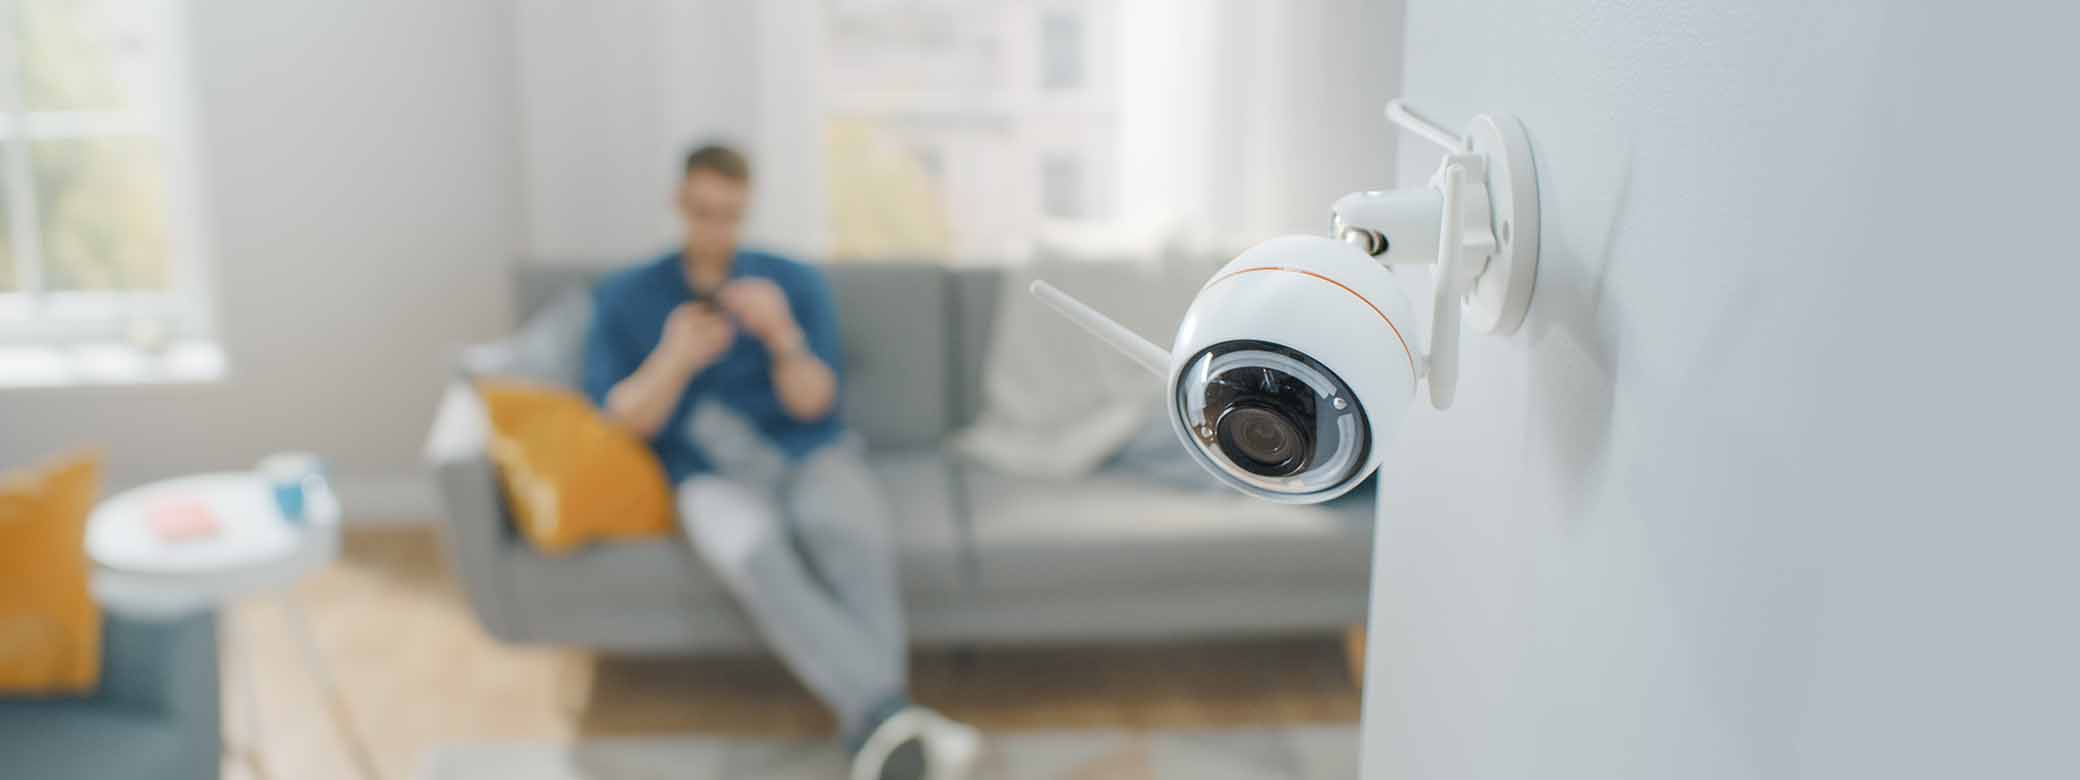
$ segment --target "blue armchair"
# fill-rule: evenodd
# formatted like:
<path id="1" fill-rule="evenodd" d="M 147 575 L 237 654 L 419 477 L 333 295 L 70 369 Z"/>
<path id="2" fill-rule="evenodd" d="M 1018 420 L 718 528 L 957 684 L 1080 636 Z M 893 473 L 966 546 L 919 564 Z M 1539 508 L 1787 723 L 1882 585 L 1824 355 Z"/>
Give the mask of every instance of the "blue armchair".
<path id="1" fill-rule="evenodd" d="M 171 621 L 149 622 L 110 614 L 105 618 L 103 672 L 97 693 L 84 698 L 0 698 L 0 777 L 60 780 L 148 778 L 174 780 L 218 780 L 222 750 L 219 677 L 214 612 Z"/>

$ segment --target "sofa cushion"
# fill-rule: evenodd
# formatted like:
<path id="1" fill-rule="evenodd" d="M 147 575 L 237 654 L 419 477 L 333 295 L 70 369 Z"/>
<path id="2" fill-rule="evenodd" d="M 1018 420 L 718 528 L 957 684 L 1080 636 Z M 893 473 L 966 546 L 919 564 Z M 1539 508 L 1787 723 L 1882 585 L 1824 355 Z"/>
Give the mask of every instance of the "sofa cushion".
<path id="1" fill-rule="evenodd" d="M 574 280 L 537 309 L 532 309 L 518 331 L 502 340 L 465 349 L 461 366 L 469 375 L 521 378 L 577 390 L 582 380 L 583 350 L 593 311 L 593 298 L 588 287 L 579 280 Z"/>
<path id="2" fill-rule="evenodd" d="M 842 412 L 849 427 L 861 434 L 871 446 L 893 448 L 935 445 L 950 426 L 949 322 L 945 271 L 932 266 L 875 264 L 858 266 L 836 265 L 823 267 L 838 304 L 845 363 Z"/>
<path id="3" fill-rule="evenodd" d="M 1125 588 L 1240 587 L 1266 583 L 1285 587 L 1296 582 L 1347 583 L 1362 591 L 1369 580 L 1371 504 L 1347 502 L 1325 507 L 1272 504 L 1230 491 L 1179 490 L 1103 470 L 1086 479 L 1050 481 L 1011 477 L 977 466 L 961 467 L 977 561 L 976 587 L 982 592 L 1111 592 Z"/>
<path id="4" fill-rule="evenodd" d="M 597 606 L 695 609 L 731 599 L 716 576 L 691 550 L 681 536 L 661 540 L 597 544 L 562 557 L 547 557 L 516 541 L 505 548 L 511 593 L 533 621 L 563 610 L 580 610 Z M 958 592 L 970 566 L 959 540 L 951 487 L 952 472 L 944 458 L 934 451 L 883 451 L 869 452 L 870 466 L 881 480 L 891 503 L 903 586 L 906 592 Z"/>
<path id="5" fill-rule="evenodd" d="M 595 541 L 652 539 L 669 536 L 675 529 L 671 489 L 662 465 L 644 440 L 606 419 L 588 399 L 570 388 L 513 380 L 483 379 L 475 384 L 494 431 L 485 452 L 498 467 L 509 508 L 522 536 L 544 553 L 558 556 Z"/>
<path id="6" fill-rule="evenodd" d="M 1003 276 L 981 380 L 982 405 L 975 420 L 952 439 L 961 454 L 1007 473 L 1040 479 L 1066 479 L 1090 474 L 1137 430 L 1162 393 L 1162 385 L 1146 368 L 1091 335 L 1027 291 L 1032 283 L 1045 279 L 1120 322 L 1125 328 L 1166 343 L 1197 287 L 1192 279 L 1172 280 L 1160 265 L 1129 261 L 1096 261 L 1043 257 Z"/>
<path id="7" fill-rule="evenodd" d="M 994 337 L 994 326 L 1004 271 L 1000 268 L 982 267 L 949 271 L 947 282 L 950 299 L 951 358 L 953 417 L 950 424 L 957 429 L 972 424 L 982 408 L 982 384 L 988 347 Z"/>
<path id="8" fill-rule="evenodd" d="M 85 543 L 87 524 L 101 487 L 101 463 L 98 454 L 79 453 L 14 473 L 0 473 L 0 695 L 65 696 L 90 694 L 101 680 L 103 616 L 89 588 L 92 568 Z"/>
<path id="9" fill-rule="evenodd" d="M 589 292 L 601 277 L 615 270 L 641 261 L 636 259 L 606 260 L 595 258 L 579 258 L 550 262 L 525 264 L 515 270 L 514 287 L 514 303 L 516 316 L 523 321 L 531 319 L 558 299 L 573 290 Z"/>

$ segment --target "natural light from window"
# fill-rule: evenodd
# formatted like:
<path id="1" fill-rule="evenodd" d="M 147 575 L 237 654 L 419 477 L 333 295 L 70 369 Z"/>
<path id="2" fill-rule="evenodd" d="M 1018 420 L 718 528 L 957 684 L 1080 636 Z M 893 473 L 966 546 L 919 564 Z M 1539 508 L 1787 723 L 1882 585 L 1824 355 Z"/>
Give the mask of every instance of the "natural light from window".
<path id="1" fill-rule="evenodd" d="M 829 99 L 826 162 L 833 207 L 833 254 L 836 259 L 896 257 L 948 261 L 958 258 L 993 260 L 1022 257 L 1054 234 L 1104 225 L 1113 183 L 1087 174 L 1106 169 L 1116 152 L 1119 102 L 1111 60 L 1093 40 L 1093 31 L 1111 31 L 1118 16 L 1109 2 L 1060 2 L 1044 5 L 996 0 L 965 2 L 888 3 L 828 0 L 825 9 L 822 76 Z"/>
<path id="2" fill-rule="evenodd" d="M 207 308 L 189 211 L 182 175 L 187 168 L 180 101 L 185 95 L 175 4 L 166 0 L 0 0 L 0 384 L 145 381 L 188 378 L 222 370 L 214 348 L 197 349 L 208 338 Z"/>

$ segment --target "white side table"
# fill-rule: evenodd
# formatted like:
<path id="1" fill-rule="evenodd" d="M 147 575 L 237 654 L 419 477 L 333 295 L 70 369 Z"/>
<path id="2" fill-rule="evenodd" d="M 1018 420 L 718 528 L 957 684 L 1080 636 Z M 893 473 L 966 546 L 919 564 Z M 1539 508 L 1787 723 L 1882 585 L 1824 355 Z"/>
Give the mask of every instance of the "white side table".
<path id="1" fill-rule="evenodd" d="M 95 565 L 91 590 L 104 609 L 138 619 L 174 619 L 227 606 L 239 599 L 271 592 L 278 595 L 307 667 L 331 705 L 336 728 L 351 729 L 337 687 L 312 639 L 307 620 L 288 589 L 299 580 L 335 561 L 340 549 L 340 505 L 328 488 L 306 493 L 305 519 L 301 524 L 285 521 L 265 480 L 253 472 L 228 472 L 181 477 L 137 487 L 109 498 L 96 507 L 87 526 L 86 547 Z M 176 542 L 161 541 L 148 526 L 149 511 L 170 502 L 200 502 L 213 514 L 220 528 L 209 538 Z M 246 734 L 256 745 L 261 741 L 257 683 L 253 676 L 250 642 L 234 635 L 230 643 L 244 702 Z M 351 733 L 344 735 L 364 776 L 374 777 L 364 744 Z M 255 769 L 265 775 L 265 768 L 255 761 Z"/>

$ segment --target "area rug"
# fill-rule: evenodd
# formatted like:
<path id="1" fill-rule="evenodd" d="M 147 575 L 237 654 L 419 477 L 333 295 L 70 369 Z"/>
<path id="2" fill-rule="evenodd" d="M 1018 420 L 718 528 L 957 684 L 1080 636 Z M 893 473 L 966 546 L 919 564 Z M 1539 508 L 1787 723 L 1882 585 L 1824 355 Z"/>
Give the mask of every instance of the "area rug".
<path id="1" fill-rule="evenodd" d="M 1144 732 L 1113 730 L 1020 732 L 989 736 L 989 747 L 976 780 L 1222 780 L 1343 779 L 1357 776 L 1358 741 L 1354 725 L 1283 728 Z M 829 780 L 847 777 L 841 753 L 828 742 L 689 737 L 592 739 L 568 745 L 525 743 L 456 745 L 432 750 L 422 765 L 418 780 L 691 780 L 709 778 L 736 780 Z"/>

